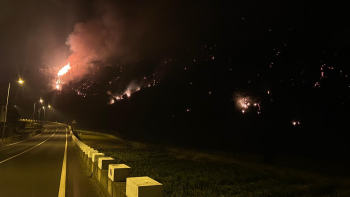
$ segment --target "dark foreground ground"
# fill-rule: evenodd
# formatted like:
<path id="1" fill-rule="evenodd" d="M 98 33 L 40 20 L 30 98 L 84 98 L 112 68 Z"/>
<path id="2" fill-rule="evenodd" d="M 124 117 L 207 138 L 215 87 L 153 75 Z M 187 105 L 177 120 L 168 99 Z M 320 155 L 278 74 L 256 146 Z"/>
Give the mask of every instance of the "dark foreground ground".
<path id="1" fill-rule="evenodd" d="M 119 163 L 123 163 L 132 167 L 132 172 L 131 176 L 148 176 L 162 183 L 164 188 L 163 192 L 164 196 L 231 196 L 331 196 L 350 196 L 350 179 L 345 176 L 341 176 L 336 173 L 328 172 L 323 168 L 323 173 L 297 169 L 299 165 L 316 168 L 324 167 L 330 164 L 315 161 L 311 162 L 306 160 L 304 161 L 294 158 L 280 158 L 280 161 L 276 160 L 281 166 L 273 165 L 269 165 L 252 161 L 258 157 L 246 154 L 235 154 L 240 160 L 231 155 L 217 152 L 214 154 L 209 151 L 200 151 L 178 148 L 172 148 L 162 145 L 147 145 L 134 142 L 126 142 L 119 139 L 87 132 L 81 131 L 79 136 L 82 141 L 92 147 L 112 157 Z M 285 167 L 281 167 L 283 162 L 287 163 L 291 166 Z"/>

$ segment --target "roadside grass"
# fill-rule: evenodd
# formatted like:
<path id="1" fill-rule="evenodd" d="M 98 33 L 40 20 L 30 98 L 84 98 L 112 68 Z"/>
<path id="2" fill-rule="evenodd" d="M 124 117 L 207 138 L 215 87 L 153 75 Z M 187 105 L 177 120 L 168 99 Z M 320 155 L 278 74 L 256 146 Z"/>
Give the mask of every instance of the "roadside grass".
<path id="1" fill-rule="evenodd" d="M 135 148 L 125 144 L 125 141 L 116 140 L 105 136 L 87 132 L 83 132 L 80 138 L 83 142 L 103 153 L 114 158 L 116 162 L 126 164 L 132 168 L 131 176 L 135 177 L 140 176 L 148 176 L 163 184 L 163 196 L 168 197 L 233 197 L 290 197 L 294 196 L 299 197 L 307 197 L 311 196 L 324 197 L 350 197 L 350 181 L 346 179 L 321 175 L 310 172 L 291 169 L 251 162 L 245 162 L 227 157 L 221 157 L 217 154 L 209 153 L 207 154 L 189 150 L 179 151 L 175 149 L 170 149 L 160 146 L 154 146 L 146 148 Z"/>
<path id="2" fill-rule="evenodd" d="M 184 196 L 199 197 L 207 196 L 228 197 L 242 196 L 247 197 L 255 197 L 260 196 L 265 197 L 272 196 L 289 197 L 296 196 L 300 197 L 317 196 L 325 196 L 350 197 L 350 185 L 342 183 L 326 178 L 313 177 L 303 173 L 297 173 L 293 171 L 287 171 L 279 172 L 251 166 L 228 163 L 215 162 L 209 161 L 196 161 L 183 158 L 177 153 L 168 152 L 163 150 L 136 150 L 112 148 L 102 148 L 98 150 L 106 155 L 113 157 L 117 163 L 122 163 L 132 167 L 132 171 L 131 176 L 148 176 L 158 181 L 163 184 L 163 196 L 168 197 L 180 197 Z"/>

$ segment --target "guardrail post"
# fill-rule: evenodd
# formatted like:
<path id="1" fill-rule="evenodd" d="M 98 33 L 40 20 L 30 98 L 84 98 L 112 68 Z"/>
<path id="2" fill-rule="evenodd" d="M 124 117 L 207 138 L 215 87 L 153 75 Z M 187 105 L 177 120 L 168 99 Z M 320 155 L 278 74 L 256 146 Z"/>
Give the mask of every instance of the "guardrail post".
<path id="1" fill-rule="evenodd" d="M 127 197 L 162 197 L 162 184 L 154 180 L 149 177 L 145 176 L 146 177 L 133 177 L 127 178 L 126 183 L 126 193 Z"/>

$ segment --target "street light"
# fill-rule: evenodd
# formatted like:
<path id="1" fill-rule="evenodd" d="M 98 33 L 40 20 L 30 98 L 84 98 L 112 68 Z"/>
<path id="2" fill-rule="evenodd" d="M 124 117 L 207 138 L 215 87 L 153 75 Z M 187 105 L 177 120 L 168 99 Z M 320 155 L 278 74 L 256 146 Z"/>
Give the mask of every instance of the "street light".
<path id="1" fill-rule="evenodd" d="M 4 126 L 2 136 L 2 145 L 4 142 L 4 136 L 6 124 L 8 107 L 9 96 L 10 90 L 10 83 L 12 82 L 9 82 L 8 90 L 7 99 L 5 113 L 4 122 Z M 20 78 L 18 81 L 19 84 L 23 84 L 25 82 Z"/>

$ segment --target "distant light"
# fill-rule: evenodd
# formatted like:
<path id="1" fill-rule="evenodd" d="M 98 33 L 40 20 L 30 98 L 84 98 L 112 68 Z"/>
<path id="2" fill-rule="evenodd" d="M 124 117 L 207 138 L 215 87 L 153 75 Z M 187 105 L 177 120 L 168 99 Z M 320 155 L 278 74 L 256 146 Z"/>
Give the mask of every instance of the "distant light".
<path id="1" fill-rule="evenodd" d="M 293 124 L 294 126 L 298 123 L 294 121 Z"/>
<path id="2" fill-rule="evenodd" d="M 44 100 L 40 99 L 40 103 L 44 102 L 42 101 Z"/>
<path id="3" fill-rule="evenodd" d="M 242 110 L 243 115 L 245 112 L 245 110 Z"/>
<path id="4" fill-rule="evenodd" d="M 191 110 L 192 109 L 187 109 L 187 112 L 190 112 Z"/>
<path id="5" fill-rule="evenodd" d="M 20 78 L 18 82 L 19 84 L 23 84 L 25 82 Z"/>
<path id="6" fill-rule="evenodd" d="M 44 105 L 42 108 L 45 109 Z"/>
<path id="7" fill-rule="evenodd" d="M 51 108 L 50 104 L 49 106 L 48 104 L 48 108 Z"/>

